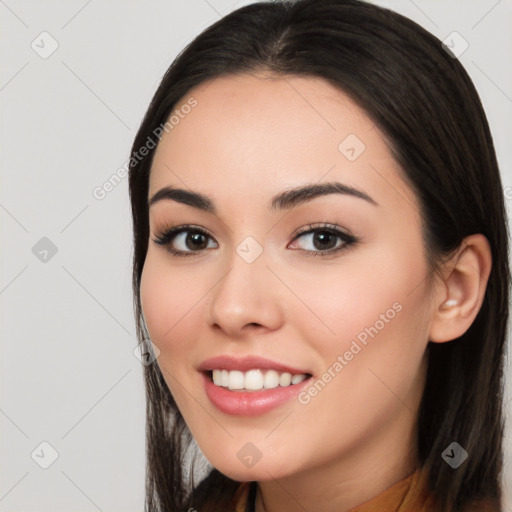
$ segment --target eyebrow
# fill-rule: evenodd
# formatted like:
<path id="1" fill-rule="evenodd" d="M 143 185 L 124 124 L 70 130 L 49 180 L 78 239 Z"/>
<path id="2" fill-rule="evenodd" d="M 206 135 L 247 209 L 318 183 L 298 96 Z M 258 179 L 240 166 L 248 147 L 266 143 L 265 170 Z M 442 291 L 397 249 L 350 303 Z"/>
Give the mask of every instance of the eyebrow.
<path id="1" fill-rule="evenodd" d="M 333 194 L 338 194 L 347 195 L 361 199 L 375 206 L 379 206 L 377 202 L 367 194 L 360 190 L 338 182 L 325 183 L 308 185 L 293 188 L 280 193 L 273 197 L 269 207 L 271 211 L 290 209 L 298 205 L 309 201 L 317 197 Z M 209 213 L 216 214 L 217 210 L 212 200 L 207 196 L 200 193 L 168 186 L 161 189 L 153 195 L 149 201 L 149 207 L 163 200 L 171 200 L 180 203 L 185 204 Z"/>

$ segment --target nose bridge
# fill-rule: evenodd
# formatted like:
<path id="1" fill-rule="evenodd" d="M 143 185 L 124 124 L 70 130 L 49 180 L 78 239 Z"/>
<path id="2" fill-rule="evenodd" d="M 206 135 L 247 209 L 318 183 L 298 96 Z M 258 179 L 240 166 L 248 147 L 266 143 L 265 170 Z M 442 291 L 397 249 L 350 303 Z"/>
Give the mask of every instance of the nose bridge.
<path id="1" fill-rule="evenodd" d="M 214 287 L 209 305 L 209 325 L 216 325 L 229 334 L 235 336 L 242 333 L 244 327 L 256 324 L 261 328 L 276 329 L 282 320 L 282 312 L 280 308 L 280 302 L 277 298 L 275 286 L 268 281 L 274 277 L 266 266 L 267 260 L 266 255 L 262 246 L 255 238 L 248 236 L 242 240 L 230 255 L 223 276 Z"/>

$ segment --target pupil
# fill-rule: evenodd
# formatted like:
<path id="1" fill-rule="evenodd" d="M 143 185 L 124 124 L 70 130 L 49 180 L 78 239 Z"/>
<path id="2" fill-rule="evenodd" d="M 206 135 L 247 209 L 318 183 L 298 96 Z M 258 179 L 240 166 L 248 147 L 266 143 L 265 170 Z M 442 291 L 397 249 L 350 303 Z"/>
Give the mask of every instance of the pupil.
<path id="1" fill-rule="evenodd" d="M 187 242 L 188 249 L 192 249 L 196 249 L 195 250 L 203 248 L 202 245 L 204 245 L 205 238 L 206 238 L 203 234 L 199 233 L 192 233 L 194 234 L 190 234 L 187 238 L 187 241 L 191 240 L 193 241 L 192 246 L 191 248 Z"/>
<path id="2" fill-rule="evenodd" d="M 324 249 L 334 248 L 335 244 L 329 244 L 333 247 L 325 247 L 326 239 L 328 243 L 329 238 L 334 239 L 336 239 L 335 238 L 332 233 L 331 233 L 324 231 L 320 231 L 322 232 L 317 232 L 314 236 L 314 243 L 319 242 L 321 247 L 319 248 Z M 324 244 L 323 248 L 322 244 Z"/>

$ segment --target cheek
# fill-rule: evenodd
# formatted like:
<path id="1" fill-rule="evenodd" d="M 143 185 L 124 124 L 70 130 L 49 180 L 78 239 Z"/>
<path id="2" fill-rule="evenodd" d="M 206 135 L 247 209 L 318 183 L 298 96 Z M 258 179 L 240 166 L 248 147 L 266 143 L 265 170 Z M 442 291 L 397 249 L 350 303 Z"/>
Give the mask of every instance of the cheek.
<path id="1" fill-rule="evenodd" d="M 309 387 L 299 400 L 309 411 L 313 410 L 312 429 L 320 416 L 326 421 L 335 416 L 342 422 L 348 421 L 346 411 L 351 412 L 353 422 L 361 427 L 361 432 L 375 423 L 378 415 L 380 424 L 404 406 L 397 396 L 409 404 L 413 404 L 421 387 L 421 367 L 428 338 L 428 295 L 424 279 L 427 273 L 427 266 L 422 253 L 423 247 L 419 240 L 417 245 L 411 244 L 409 251 L 397 252 L 395 244 L 381 245 L 378 252 L 371 248 L 353 254 L 343 260 L 338 271 L 328 268 L 297 284 L 297 292 L 320 319 L 312 317 L 311 312 L 296 312 L 295 319 L 302 319 L 299 328 L 308 342 L 321 357 L 323 366 L 317 385 Z M 333 403 L 339 410 L 338 414 L 331 411 Z"/>
<path id="2" fill-rule="evenodd" d="M 307 341 L 321 357 L 323 365 L 317 378 L 299 397 L 298 411 L 307 431 L 313 432 L 311 443 L 318 443 L 319 453 L 326 438 L 332 441 L 332 449 L 343 449 L 366 438 L 394 418 L 411 413 L 421 394 L 423 373 L 422 368 L 428 332 L 427 288 L 422 280 L 426 271 L 424 260 L 411 252 L 400 256 L 391 251 L 381 253 L 376 266 L 359 253 L 360 262 L 347 261 L 346 265 L 350 272 L 338 272 L 338 279 L 333 281 L 334 272 L 325 271 L 325 276 L 316 273 L 313 287 L 304 286 L 297 292 L 321 318 L 322 322 L 308 314 L 294 315 L 302 319 L 299 327 Z M 317 425 L 323 425 L 320 433 Z"/>
<path id="3" fill-rule="evenodd" d="M 414 403 L 421 386 L 421 367 L 428 338 L 428 291 L 424 279 L 427 274 L 427 267 L 419 240 L 417 245 L 411 244 L 409 251 L 397 252 L 393 245 L 381 246 L 377 254 L 374 250 L 362 251 L 344 259 L 337 273 L 328 268 L 297 284 L 297 292 L 320 319 L 296 312 L 295 317 L 301 319 L 300 329 L 308 341 L 322 357 L 323 369 L 316 386 L 312 386 L 298 399 L 307 408 L 315 408 L 311 428 L 322 418 L 327 422 L 333 415 L 350 424 L 345 411 L 350 411 L 354 423 L 361 426 L 374 424 L 377 414 L 382 421 L 404 406 L 396 397 L 402 397 L 405 403 Z M 333 413 L 332 404 L 336 404 L 337 413 Z"/>
<path id="4" fill-rule="evenodd" d="M 192 273 L 181 268 L 173 268 L 166 259 L 167 256 L 148 251 L 141 278 L 140 294 L 143 313 L 151 341 L 157 346 L 160 352 L 157 362 L 163 377 L 180 410 L 187 411 L 187 394 L 183 390 L 184 383 L 186 388 L 191 388 L 189 380 L 190 376 L 191 355 L 194 353 L 199 322 L 198 317 L 201 301 L 208 289 L 207 283 L 202 286 L 201 280 L 193 279 Z"/>
<path id="5" fill-rule="evenodd" d="M 420 241 L 416 246 L 412 246 L 408 251 L 397 252 L 392 243 L 380 246 L 378 251 L 371 247 L 348 254 L 333 265 L 318 266 L 314 273 L 308 272 L 299 272 L 289 278 L 294 280 L 294 288 L 308 309 L 299 311 L 304 305 L 298 304 L 295 314 L 295 320 L 302 322 L 301 331 L 310 333 L 313 341 L 323 353 L 337 353 L 350 348 L 350 341 L 357 338 L 364 344 L 365 339 L 372 339 L 378 332 L 379 339 L 384 333 L 407 327 L 406 323 L 414 320 L 411 316 L 425 310 L 425 290 L 422 284 L 427 271 Z"/>
<path id="6" fill-rule="evenodd" d="M 143 313 L 152 341 L 159 346 L 160 350 L 163 350 L 176 339 L 178 334 L 189 321 L 189 316 L 193 316 L 194 306 L 198 304 L 205 292 L 202 288 L 200 283 L 194 280 L 190 272 L 185 272 L 180 268 L 173 269 L 166 260 L 165 256 L 149 251 L 146 259 L 141 278 L 141 286 L 140 293 Z"/>

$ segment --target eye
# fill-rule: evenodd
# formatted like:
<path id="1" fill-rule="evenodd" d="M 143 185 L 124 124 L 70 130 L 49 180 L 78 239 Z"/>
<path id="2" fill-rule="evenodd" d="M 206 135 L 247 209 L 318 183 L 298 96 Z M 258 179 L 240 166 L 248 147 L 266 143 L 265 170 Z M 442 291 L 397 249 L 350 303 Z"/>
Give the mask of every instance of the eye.
<path id="1" fill-rule="evenodd" d="M 298 247 L 309 256 L 328 256 L 357 242 L 357 238 L 343 231 L 339 227 L 325 224 L 315 226 L 310 224 L 298 233 L 288 247 L 296 249 L 297 241 L 302 239 L 306 241 L 305 247 Z M 165 246 L 170 253 L 175 256 L 191 256 L 198 255 L 205 250 L 218 247 L 217 243 L 213 239 L 205 230 L 197 226 L 183 225 L 166 229 L 159 233 L 153 241 L 158 245 Z"/>
<path id="2" fill-rule="evenodd" d="M 206 231 L 201 228 L 189 225 L 185 225 L 172 228 L 165 230 L 157 235 L 153 241 L 159 245 L 166 246 L 168 251 L 175 256 L 190 256 L 212 247 L 208 240 L 213 241 Z M 213 247 L 216 247 L 215 242 Z"/>
<path id="3" fill-rule="evenodd" d="M 336 252 L 349 246 L 357 241 L 355 237 L 345 232 L 334 226 L 325 224 L 318 226 L 309 225 L 301 231 L 294 239 L 293 244 L 296 245 L 296 241 L 302 239 L 306 241 L 300 249 L 306 252 L 311 256 L 325 256 Z"/>

